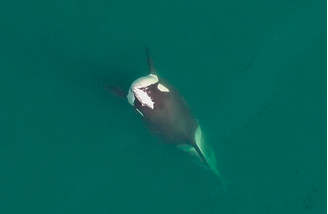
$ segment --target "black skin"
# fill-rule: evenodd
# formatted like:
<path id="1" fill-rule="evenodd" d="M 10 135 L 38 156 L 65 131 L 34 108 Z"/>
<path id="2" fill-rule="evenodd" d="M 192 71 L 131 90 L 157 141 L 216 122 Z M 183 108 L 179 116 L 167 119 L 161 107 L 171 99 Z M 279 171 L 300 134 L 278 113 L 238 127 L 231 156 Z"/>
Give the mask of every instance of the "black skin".
<path id="1" fill-rule="evenodd" d="M 160 79 L 158 82 L 149 86 L 146 91 L 149 96 L 151 96 L 154 103 L 154 110 L 146 106 L 142 106 L 138 99 L 135 99 L 134 104 L 134 110 L 138 109 L 143 115 L 143 119 L 150 130 L 167 144 L 173 144 L 177 145 L 186 144 L 193 146 L 207 167 L 208 165 L 205 158 L 195 142 L 194 135 L 198 126 L 198 124 L 194 116 L 191 112 L 186 102 L 174 87 Z M 119 87 L 114 85 L 107 85 L 106 89 L 113 94 L 126 100 L 127 98 L 127 92 Z M 147 59 L 149 71 L 149 74 L 158 74 L 153 64 L 153 61 L 150 57 L 148 48 L 146 48 Z M 157 88 L 158 84 L 161 84 L 168 88 L 170 92 L 162 92 Z"/>

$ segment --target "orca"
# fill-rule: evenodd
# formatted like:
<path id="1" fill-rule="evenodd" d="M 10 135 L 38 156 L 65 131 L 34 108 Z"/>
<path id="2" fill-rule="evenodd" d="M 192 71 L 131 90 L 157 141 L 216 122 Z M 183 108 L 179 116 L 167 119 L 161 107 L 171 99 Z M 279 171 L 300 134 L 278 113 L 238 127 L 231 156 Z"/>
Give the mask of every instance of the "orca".
<path id="1" fill-rule="evenodd" d="M 211 170 L 214 174 L 218 176 L 221 182 L 221 177 L 217 167 L 217 162 L 213 150 L 205 143 L 201 128 L 195 116 L 184 99 L 175 88 L 163 79 L 158 76 L 153 61 L 150 57 L 148 49 L 146 47 L 147 62 L 149 71 L 147 76 L 140 77 L 133 82 L 127 92 L 116 86 L 107 85 L 107 89 L 112 93 L 127 100 L 130 105 L 139 113 L 150 130 L 161 139 L 164 143 L 169 144 L 174 146 L 188 155 L 197 163 L 206 168 Z"/>

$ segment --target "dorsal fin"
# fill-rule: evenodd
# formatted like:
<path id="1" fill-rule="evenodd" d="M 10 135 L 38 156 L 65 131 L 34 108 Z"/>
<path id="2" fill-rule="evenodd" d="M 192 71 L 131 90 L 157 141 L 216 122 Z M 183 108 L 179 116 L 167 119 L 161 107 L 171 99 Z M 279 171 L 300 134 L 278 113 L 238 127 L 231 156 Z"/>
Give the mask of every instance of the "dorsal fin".
<path id="1" fill-rule="evenodd" d="M 153 74 L 156 75 L 157 73 L 156 69 L 155 69 L 153 60 L 151 59 L 148 47 L 146 47 L 146 53 L 148 66 L 149 70 L 149 74 Z"/>

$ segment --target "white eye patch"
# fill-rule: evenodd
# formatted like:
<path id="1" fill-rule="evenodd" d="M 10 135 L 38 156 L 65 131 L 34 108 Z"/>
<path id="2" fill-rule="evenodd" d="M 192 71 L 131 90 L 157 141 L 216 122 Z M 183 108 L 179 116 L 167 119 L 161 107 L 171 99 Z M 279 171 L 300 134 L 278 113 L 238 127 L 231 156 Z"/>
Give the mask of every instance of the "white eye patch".
<path id="1" fill-rule="evenodd" d="M 165 92 L 169 92 L 169 89 L 164 86 L 165 85 L 159 84 L 158 83 L 157 87 L 160 91 Z"/>

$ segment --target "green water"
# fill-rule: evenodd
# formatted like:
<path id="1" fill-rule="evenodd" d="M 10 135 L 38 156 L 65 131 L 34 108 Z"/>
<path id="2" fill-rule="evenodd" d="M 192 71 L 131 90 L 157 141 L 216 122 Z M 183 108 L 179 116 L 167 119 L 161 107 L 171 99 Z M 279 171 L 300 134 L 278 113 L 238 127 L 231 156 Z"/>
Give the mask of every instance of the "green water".
<path id="1" fill-rule="evenodd" d="M 0 2 L 0 193 L 0 213 L 61 213 L 203 213 L 280 213 L 325 213 L 327 197 L 326 132 L 327 29 L 325 1 L 211 1 L 59 1 L 4 1 Z M 135 79 L 147 73 L 145 50 L 146 44 L 149 48 L 159 74 L 178 88 L 198 117 L 207 141 L 215 151 L 221 174 L 230 188 L 223 193 L 215 176 L 187 159 L 173 149 L 161 144 L 147 130 L 140 119 L 126 102 L 105 92 L 105 84 L 116 84 L 126 88 Z"/>

